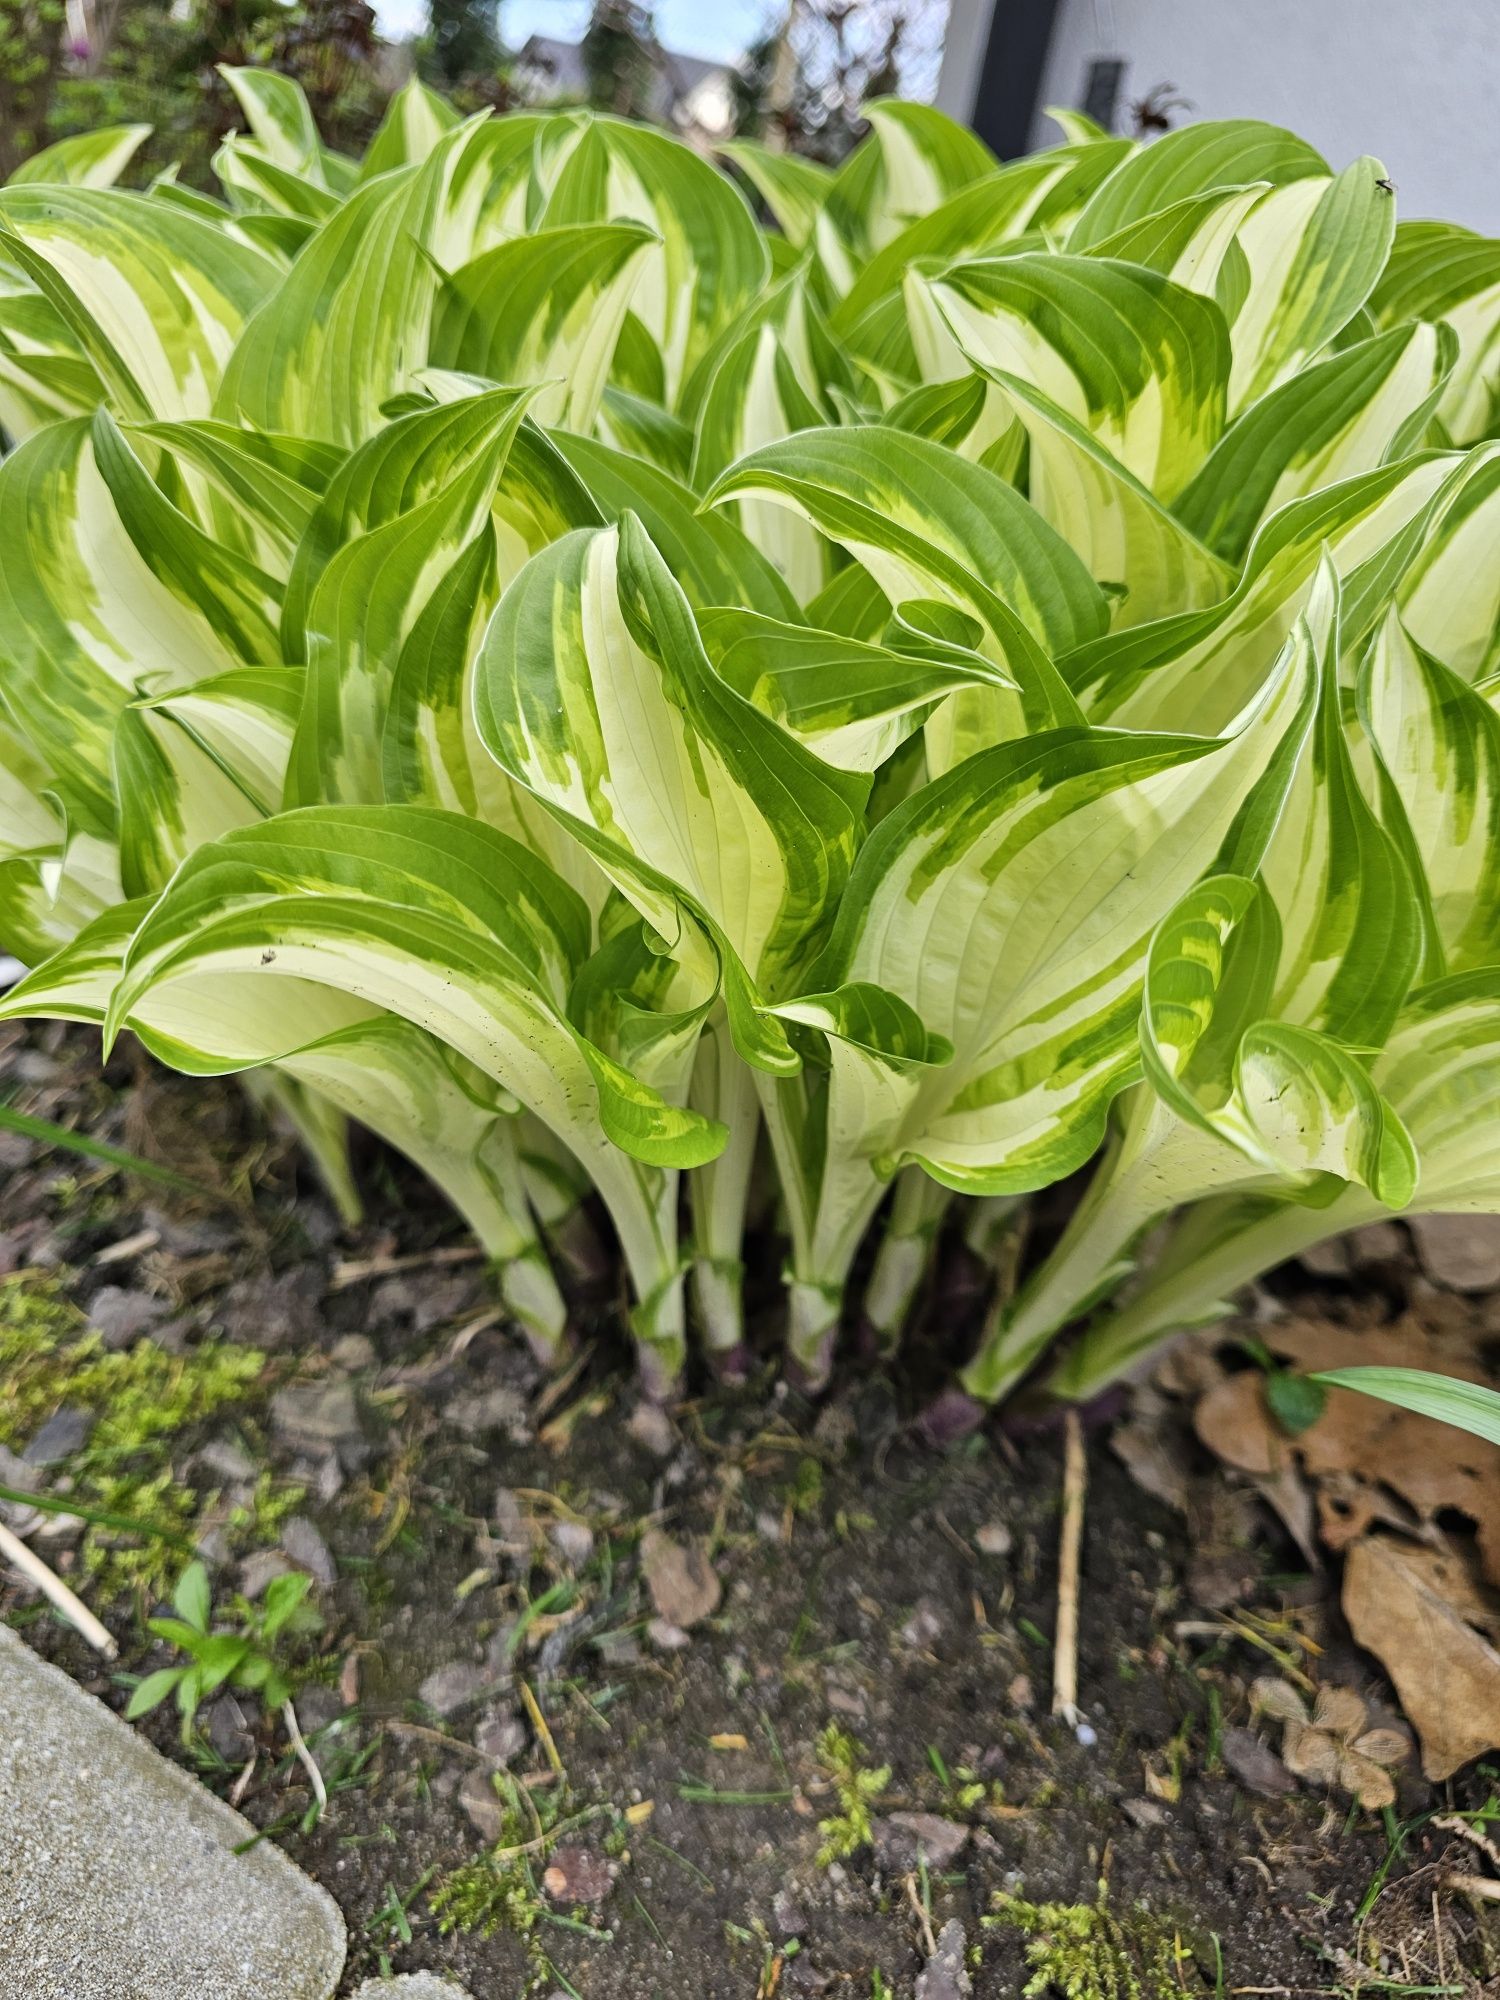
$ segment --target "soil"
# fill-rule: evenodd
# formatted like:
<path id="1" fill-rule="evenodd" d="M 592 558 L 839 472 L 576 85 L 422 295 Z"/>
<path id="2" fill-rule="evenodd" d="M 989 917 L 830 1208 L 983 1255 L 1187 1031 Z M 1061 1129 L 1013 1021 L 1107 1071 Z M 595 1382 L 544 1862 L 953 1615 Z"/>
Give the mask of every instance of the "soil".
<path id="1" fill-rule="evenodd" d="M 483 2000 L 772 2000 L 791 1995 L 942 2000 L 965 1989 L 926 1967 L 945 1923 L 960 1921 L 978 2000 L 1011 2000 L 1029 1977 L 1024 1938 L 1002 1901 L 1094 1905 L 1101 1880 L 1127 1941 L 1162 1921 L 1176 1941 L 1171 1991 L 1499 1993 L 1500 1925 L 1492 1906 L 1438 1893 L 1444 1867 L 1477 1862 L 1431 1814 L 1483 1807 L 1500 1772 L 1481 1766 L 1438 1791 L 1405 1772 L 1397 1808 L 1382 1817 L 1305 1788 L 1266 1798 L 1242 1784 L 1251 1679 L 1284 1664 L 1391 1704 L 1375 1662 L 1353 1651 L 1327 1574 L 1314 1574 L 1270 1520 L 1227 1555 L 1134 1485 L 1110 1450 L 1107 1420 L 1090 1430 L 1077 1727 L 1049 1714 L 1062 1448 L 1056 1430 L 989 1431 L 939 1454 L 916 1440 L 910 1420 L 928 1380 L 853 1367 L 819 1406 L 804 1404 L 767 1369 L 743 1391 L 708 1390 L 663 1414 L 640 1409 L 613 1299 L 580 1293 L 580 1348 L 568 1376 L 548 1382 L 499 1323 L 451 1218 L 399 1164 L 371 1150 L 361 1161 L 372 1223 L 343 1232 L 284 1144 L 267 1141 L 233 1086 L 164 1078 L 125 1049 L 99 1079 L 96 1043 L 81 1030 L 0 1031 L 0 1096 L 236 1192 L 205 1202 L 0 1133 L 0 1271 L 49 1273 L 85 1309 L 104 1283 L 161 1296 L 178 1341 L 212 1330 L 270 1353 L 264 1396 L 252 1410 L 173 1445 L 185 1478 L 210 1435 L 310 1489 L 299 1509 L 333 1557 L 315 1669 L 297 1711 L 332 1795 L 321 1814 L 275 1715 L 215 1713 L 218 1750 L 186 1750 L 166 1709 L 140 1725 L 277 1839 L 343 1906 L 351 1940 L 345 1992 L 374 1970 L 442 1970 Z M 442 1931 L 431 1897 L 486 1845 L 462 1802 L 493 1771 L 508 1785 L 528 1852 L 508 1862 L 510 1928 Z M 0 1614 L 112 1704 L 169 1656 L 144 1630 L 145 1603 L 96 1604 L 122 1646 L 113 1669 L 0 1575 Z M 321 1454 L 289 1426 L 278 1388 L 349 1385 L 359 1426 Z M 865 1781 L 872 1822 L 829 1859 L 840 1811 L 831 1725 Z M 711 1566 L 721 1597 L 689 1559 L 685 1599 L 652 1528 Z M 917 1860 L 902 1813 L 933 1814 L 931 1863 Z M 1339 1304 L 1295 1273 L 1305 1311 Z M 224 1601 L 248 1578 L 230 1562 L 217 1585 Z M 45 1545 L 59 1570 L 72 1560 L 65 1538 Z"/>

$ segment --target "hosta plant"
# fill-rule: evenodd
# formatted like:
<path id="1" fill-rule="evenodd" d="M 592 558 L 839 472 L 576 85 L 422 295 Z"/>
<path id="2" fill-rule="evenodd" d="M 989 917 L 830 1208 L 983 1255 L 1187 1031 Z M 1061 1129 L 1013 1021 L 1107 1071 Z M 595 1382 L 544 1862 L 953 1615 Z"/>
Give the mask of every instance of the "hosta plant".
<path id="1" fill-rule="evenodd" d="M 95 1022 L 190 1074 L 239 1073 L 293 1116 L 347 1202 L 344 1120 L 368 1126 L 433 1178 L 493 1258 L 511 1314 L 548 1358 L 567 1337 L 558 1259 L 579 1202 L 596 1197 L 614 1226 L 647 1385 L 670 1390 L 693 1342 L 721 1369 L 744 1364 L 743 1260 L 784 1243 L 788 1364 L 815 1387 L 856 1322 L 896 1346 L 941 1236 L 1012 1268 L 1029 1196 L 1081 1175 L 1055 1247 L 997 1291 L 977 1351 L 956 1356 L 967 1410 L 1020 1387 L 1089 1396 L 1264 1269 L 1323 1236 L 1385 1212 L 1500 1207 L 1500 443 L 1500 246 L 1443 224 L 1402 222 L 1379 160 L 1335 171 L 1293 134 L 1248 120 L 1186 128 L 1144 147 L 1065 119 L 1065 144 L 1008 165 L 926 106 L 874 103 L 867 140 L 837 173 L 743 144 L 713 162 L 657 131 L 575 111 L 461 120 L 418 84 L 400 93 L 363 162 L 331 154 L 287 78 L 230 71 L 247 125 L 218 155 L 222 193 L 112 187 L 130 135 L 91 135 L 0 194 L 0 945 L 34 967 L 2 1010 Z"/>

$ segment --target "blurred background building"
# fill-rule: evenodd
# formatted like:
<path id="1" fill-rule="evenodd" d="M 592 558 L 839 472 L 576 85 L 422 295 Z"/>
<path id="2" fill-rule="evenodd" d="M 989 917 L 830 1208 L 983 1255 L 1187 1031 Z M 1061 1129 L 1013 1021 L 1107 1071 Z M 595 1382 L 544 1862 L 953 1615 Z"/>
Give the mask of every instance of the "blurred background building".
<path id="1" fill-rule="evenodd" d="M 533 103 L 586 105 L 652 119 L 708 149 L 735 132 L 836 163 L 856 141 L 866 100 L 890 92 L 935 100 L 1009 158 L 1057 136 L 1043 114 L 1048 103 L 1088 110 L 1106 129 L 1147 136 L 1196 117 L 1255 116 L 1290 125 L 1340 165 L 1365 151 L 1377 154 L 1399 186 L 1403 215 L 1437 214 L 1500 234 L 1500 0 L 738 0 L 0 0 L 0 180 L 34 149 L 68 133 L 122 120 L 150 123 L 155 133 L 131 171 L 137 181 L 172 165 L 185 182 L 209 188 L 213 151 L 238 116 L 217 64 L 269 63 L 300 80 L 329 143 L 356 151 L 371 133 L 393 88 L 416 72 L 468 110 Z"/>
<path id="2" fill-rule="evenodd" d="M 1056 139 L 1042 112 L 1048 103 L 1086 109 L 1113 131 L 1146 133 L 1193 118 L 1256 117 L 1291 126 L 1339 166 L 1363 153 L 1378 154 L 1399 186 L 1403 215 L 1440 215 L 1492 234 L 1500 226 L 1500 0 L 1183 0 L 952 0 L 937 101 L 1007 155 Z"/>

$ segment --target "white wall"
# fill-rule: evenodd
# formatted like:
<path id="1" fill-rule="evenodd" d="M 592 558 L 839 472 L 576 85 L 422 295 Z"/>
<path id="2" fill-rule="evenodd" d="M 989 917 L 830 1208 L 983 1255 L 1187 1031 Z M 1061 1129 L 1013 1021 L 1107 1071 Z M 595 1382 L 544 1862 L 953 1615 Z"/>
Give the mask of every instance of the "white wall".
<path id="1" fill-rule="evenodd" d="M 1400 214 L 1456 220 L 1489 235 L 1500 235 L 1500 0 L 1061 0 L 1039 103 L 1079 104 L 1090 59 L 1115 55 L 1127 61 L 1115 126 L 1130 130 L 1128 104 L 1162 83 L 1172 83 L 1194 108 L 1173 119 L 1254 116 L 1289 126 L 1319 148 L 1337 170 L 1362 153 L 1376 154 L 1398 185 Z M 1055 143 L 1057 129 L 1039 117 L 1034 142 Z"/>

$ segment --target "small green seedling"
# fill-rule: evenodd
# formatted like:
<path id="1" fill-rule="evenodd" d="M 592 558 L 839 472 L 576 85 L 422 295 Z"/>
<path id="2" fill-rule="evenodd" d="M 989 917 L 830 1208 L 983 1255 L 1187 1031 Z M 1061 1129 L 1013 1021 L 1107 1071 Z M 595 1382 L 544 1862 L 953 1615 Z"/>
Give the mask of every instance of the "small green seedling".
<path id="1" fill-rule="evenodd" d="M 211 1589 L 205 1564 L 195 1560 L 183 1572 L 171 1598 L 177 1616 L 149 1619 L 148 1631 L 188 1657 L 183 1665 L 161 1669 L 145 1677 L 134 1690 L 126 1711 L 126 1720 L 138 1719 L 175 1695 L 185 1742 L 189 1740 L 198 1709 L 218 1688 L 225 1687 L 259 1695 L 268 1708 L 280 1708 L 292 1697 L 293 1676 L 277 1655 L 286 1640 L 319 1629 L 322 1617 L 306 1600 L 313 1579 L 296 1571 L 271 1580 L 259 1604 L 252 1605 L 241 1596 L 234 1601 L 235 1627 L 220 1631 L 213 1630 Z"/>

